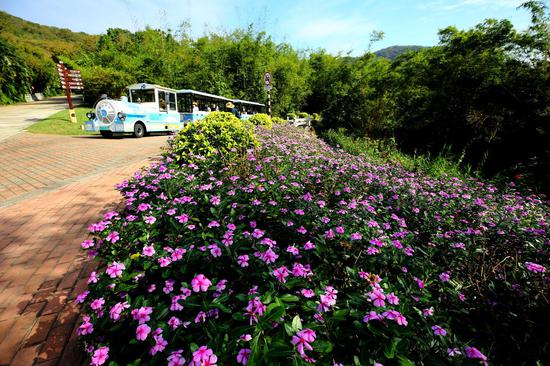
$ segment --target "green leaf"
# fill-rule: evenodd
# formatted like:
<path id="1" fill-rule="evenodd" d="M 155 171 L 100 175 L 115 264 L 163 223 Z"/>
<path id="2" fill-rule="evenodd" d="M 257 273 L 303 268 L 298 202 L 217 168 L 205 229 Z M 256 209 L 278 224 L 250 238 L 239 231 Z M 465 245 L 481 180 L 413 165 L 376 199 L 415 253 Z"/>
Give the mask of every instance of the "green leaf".
<path id="1" fill-rule="evenodd" d="M 302 329 L 302 323 L 299 315 L 297 315 L 293 318 L 292 323 L 292 330 L 294 334 Z"/>
<path id="2" fill-rule="evenodd" d="M 345 319 L 349 312 L 349 309 L 342 309 L 334 312 L 333 318 L 340 321 L 345 320 Z"/>

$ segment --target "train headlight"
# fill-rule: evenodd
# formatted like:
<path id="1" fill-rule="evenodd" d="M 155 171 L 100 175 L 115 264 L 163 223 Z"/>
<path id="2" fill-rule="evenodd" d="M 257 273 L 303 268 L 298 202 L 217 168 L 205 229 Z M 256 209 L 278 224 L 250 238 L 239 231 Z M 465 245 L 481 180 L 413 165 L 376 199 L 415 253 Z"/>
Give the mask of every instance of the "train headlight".
<path id="1" fill-rule="evenodd" d="M 122 112 L 118 112 L 117 115 L 117 116 L 121 121 L 125 120 L 126 116 L 126 114 Z"/>
<path id="2" fill-rule="evenodd" d="M 87 112 L 86 115 L 86 116 L 90 121 L 92 118 L 92 113 L 91 112 Z"/>

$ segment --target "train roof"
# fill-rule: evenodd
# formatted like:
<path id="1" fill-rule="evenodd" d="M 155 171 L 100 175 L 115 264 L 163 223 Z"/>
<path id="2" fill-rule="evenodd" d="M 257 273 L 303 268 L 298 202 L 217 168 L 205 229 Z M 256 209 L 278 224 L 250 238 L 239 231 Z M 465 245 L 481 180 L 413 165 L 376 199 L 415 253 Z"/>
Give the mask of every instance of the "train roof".
<path id="1" fill-rule="evenodd" d="M 146 83 L 138 83 L 130 85 L 126 88 L 131 89 L 158 89 L 166 91 L 175 92 L 177 92 L 177 90 L 170 88 L 164 87 L 159 85 Z"/>
<path id="2" fill-rule="evenodd" d="M 191 94 L 203 96 L 215 99 L 218 99 L 226 101 L 231 101 L 231 99 L 221 96 L 208 93 L 194 90 L 190 89 L 180 89 L 182 90 L 177 90 L 177 93 Z"/>
<path id="3" fill-rule="evenodd" d="M 261 107 L 265 106 L 264 104 L 256 102 L 249 101 L 236 99 L 232 99 L 232 102 L 236 104 L 244 104 L 248 105 L 263 106 Z"/>

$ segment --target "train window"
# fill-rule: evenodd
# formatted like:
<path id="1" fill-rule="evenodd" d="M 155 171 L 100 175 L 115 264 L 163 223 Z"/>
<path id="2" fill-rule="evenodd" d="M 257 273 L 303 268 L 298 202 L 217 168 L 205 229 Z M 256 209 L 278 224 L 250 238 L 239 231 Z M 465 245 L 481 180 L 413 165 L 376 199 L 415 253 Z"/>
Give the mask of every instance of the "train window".
<path id="1" fill-rule="evenodd" d="M 163 91 L 158 91 L 159 105 L 159 111 L 164 112 L 166 112 L 167 104 L 167 94 L 170 94 Z"/>
<path id="2" fill-rule="evenodd" d="M 176 97 L 175 93 L 166 93 L 167 97 L 168 107 L 170 111 L 176 111 Z"/>
<path id="3" fill-rule="evenodd" d="M 131 102 L 136 103 L 146 103 L 155 102 L 155 94 L 153 89 L 131 89 L 130 92 Z"/>

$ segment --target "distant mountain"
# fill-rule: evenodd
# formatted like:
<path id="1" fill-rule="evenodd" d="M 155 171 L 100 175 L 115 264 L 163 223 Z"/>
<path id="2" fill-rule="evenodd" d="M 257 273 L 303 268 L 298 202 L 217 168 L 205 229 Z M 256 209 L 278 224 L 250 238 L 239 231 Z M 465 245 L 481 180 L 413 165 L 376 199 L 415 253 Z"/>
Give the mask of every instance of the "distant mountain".
<path id="1" fill-rule="evenodd" d="M 409 51 L 416 51 L 429 47 L 414 45 L 404 46 L 396 45 L 392 46 L 374 52 L 374 54 L 380 57 L 384 57 L 392 60 L 396 59 L 400 55 Z"/>

